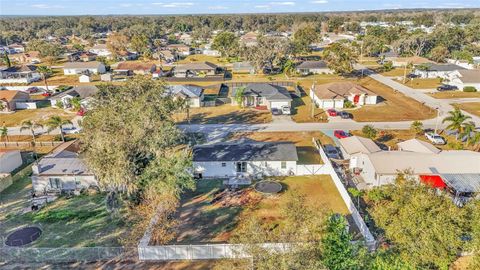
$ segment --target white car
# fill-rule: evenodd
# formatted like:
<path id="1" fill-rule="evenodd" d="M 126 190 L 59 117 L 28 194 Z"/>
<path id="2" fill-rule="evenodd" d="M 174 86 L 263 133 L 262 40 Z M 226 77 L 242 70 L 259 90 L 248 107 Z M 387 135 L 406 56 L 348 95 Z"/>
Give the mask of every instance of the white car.
<path id="1" fill-rule="evenodd" d="M 446 143 L 446 142 L 444 138 L 438 134 L 432 132 L 429 132 L 425 133 L 426 140 L 427 138 L 432 144 L 445 145 Z"/>
<path id="2" fill-rule="evenodd" d="M 81 130 L 81 128 L 77 128 L 72 126 L 73 127 L 66 127 L 62 128 L 62 132 L 65 134 L 78 134 Z"/>
<path id="3" fill-rule="evenodd" d="M 282 106 L 281 109 L 282 114 L 289 115 L 291 114 L 291 110 L 289 106 Z"/>

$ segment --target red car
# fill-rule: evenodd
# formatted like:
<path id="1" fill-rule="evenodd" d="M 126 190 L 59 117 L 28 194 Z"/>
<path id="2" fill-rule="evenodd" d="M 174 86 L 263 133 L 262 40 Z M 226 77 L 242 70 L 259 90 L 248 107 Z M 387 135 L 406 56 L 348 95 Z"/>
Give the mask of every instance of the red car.
<path id="1" fill-rule="evenodd" d="M 50 92 L 46 92 L 42 93 L 42 96 L 49 97 L 52 95 Z"/>
<path id="2" fill-rule="evenodd" d="M 350 134 L 342 130 L 335 130 L 334 132 L 334 136 L 339 139 L 350 137 Z"/>
<path id="3" fill-rule="evenodd" d="M 337 111 L 333 109 L 328 109 L 327 112 L 328 115 L 331 116 L 337 116 Z"/>
<path id="4" fill-rule="evenodd" d="M 76 113 L 78 116 L 84 116 L 86 112 L 86 110 L 82 108 Z"/>

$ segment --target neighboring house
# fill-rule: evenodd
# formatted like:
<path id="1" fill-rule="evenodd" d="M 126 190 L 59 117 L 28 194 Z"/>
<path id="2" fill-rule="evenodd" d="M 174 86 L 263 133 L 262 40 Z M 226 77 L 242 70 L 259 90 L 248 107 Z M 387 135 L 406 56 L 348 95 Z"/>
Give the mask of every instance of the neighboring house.
<path id="1" fill-rule="evenodd" d="M 8 49 L 9 47 L 11 53 L 24 53 L 25 51 L 25 47 L 21 44 L 15 43 L 8 46 Z"/>
<path id="2" fill-rule="evenodd" d="M 459 89 L 463 89 L 465 87 L 470 86 L 475 87 L 479 92 L 480 90 L 480 72 L 479 68 L 474 70 L 459 70 L 450 74 L 449 83 L 449 84 L 457 86 Z"/>
<path id="3" fill-rule="evenodd" d="M 0 149 L 0 174 L 6 173 L 10 173 L 21 166 L 23 162 L 22 159 L 21 154 L 19 150 L 14 150 Z"/>
<path id="4" fill-rule="evenodd" d="M 137 53 L 126 51 L 122 51 L 124 52 L 120 52 L 116 55 L 116 59 L 120 61 L 129 61 L 136 60 L 138 58 L 138 54 Z M 108 59 L 113 59 L 113 57 L 109 57 Z"/>
<path id="5" fill-rule="evenodd" d="M 397 53 L 393 51 L 388 51 L 390 52 L 381 53 L 377 56 L 380 58 L 380 63 L 392 62 L 398 58 L 399 58 L 399 55 Z"/>
<path id="6" fill-rule="evenodd" d="M 162 60 L 166 63 L 173 63 L 177 59 L 176 52 L 174 52 L 167 50 L 161 50 L 152 55 L 157 59 Z"/>
<path id="7" fill-rule="evenodd" d="M 110 57 L 112 54 L 110 50 L 108 49 L 106 44 L 97 44 L 88 51 L 95 54 L 99 56 Z"/>
<path id="8" fill-rule="evenodd" d="M 131 71 L 132 73 L 142 75 L 151 74 L 156 71 L 157 66 L 153 63 L 135 62 L 120 62 L 114 70 L 114 72 L 118 72 L 123 73 L 127 72 L 127 73 Z"/>
<path id="9" fill-rule="evenodd" d="M 466 69 L 475 69 L 475 65 L 476 67 L 474 60 L 471 64 L 469 61 L 465 60 L 447 59 L 447 63 L 452 64 L 454 64 L 462 67 Z"/>
<path id="10" fill-rule="evenodd" d="M 269 110 L 276 109 L 280 109 L 285 106 L 291 107 L 292 98 L 288 90 L 284 87 L 266 83 L 251 83 L 244 87 L 239 87 L 233 88 L 231 95 L 232 105 L 239 105 L 236 100 L 236 95 L 237 91 L 242 91 L 242 97 L 243 107 L 249 107 L 266 106 Z"/>
<path id="11" fill-rule="evenodd" d="M 192 36 L 190 34 L 186 33 L 182 33 L 182 34 L 178 36 L 178 40 L 179 40 L 183 43 L 188 45 L 192 45 L 191 44 L 193 40 Z"/>
<path id="12" fill-rule="evenodd" d="M 413 177 L 420 181 L 426 182 L 435 181 L 436 187 L 447 187 L 453 190 L 454 195 L 461 195 L 465 193 L 476 193 L 480 192 L 480 153 L 466 150 L 446 150 L 442 151 L 431 144 L 416 139 L 412 139 L 397 144 L 399 151 L 390 151 L 360 152 L 352 154 L 349 161 L 349 167 L 353 174 L 360 178 L 361 188 L 370 188 L 382 185 L 393 184 L 395 179 L 399 172 L 407 170 L 411 173 Z"/>
<path id="13" fill-rule="evenodd" d="M 218 57 L 222 56 L 221 55 L 221 54 L 218 50 L 210 49 L 203 49 L 202 52 L 202 54 L 209 56 Z"/>
<path id="14" fill-rule="evenodd" d="M 234 62 L 233 65 L 232 69 L 233 73 L 240 73 L 255 74 L 255 67 L 249 62 Z"/>
<path id="15" fill-rule="evenodd" d="M 428 64 L 423 68 L 416 68 L 413 73 L 421 78 L 436 78 L 449 79 L 451 75 L 457 71 L 461 70 L 465 70 L 465 68 L 452 64 Z"/>
<path id="16" fill-rule="evenodd" d="M 389 60 L 390 61 L 391 61 L 393 66 L 396 67 L 404 67 L 410 65 L 416 66 L 421 65 L 428 64 L 432 64 L 436 63 L 426 58 L 417 56 L 413 56 L 411 57 L 394 57 Z"/>
<path id="17" fill-rule="evenodd" d="M 188 46 L 183 44 L 171 44 L 166 46 L 166 49 L 172 52 L 182 56 L 187 56 L 191 54 L 191 47 Z"/>
<path id="18" fill-rule="evenodd" d="M 0 92 L 0 104 L 2 104 L 4 108 L 3 110 L 0 110 L 0 112 L 11 112 L 16 110 L 17 108 L 17 102 L 27 102 L 30 98 L 28 93 L 20 91 L 10 90 L 3 90 L 1 91 Z"/>
<path id="19" fill-rule="evenodd" d="M 89 98 L 95 95 L 99 90 L 96 86 L 90 85 L 81 85 L 83 86 L 78 86 L 70 89 L 59 94 L 55 95 L 50 98 L 51 106 L 56 107 L 59 101 L 62 103 L 64 108 L 67 108 L 71 106 L 71 100 L 76 97 L 81 99 L 82 106 L 87 107 Z"/>
<path id="20" fill-rule="evenodd" d="M 51 192 L 71 192 L 98 186 L 97 180 L 94 174 L 88 169 L 86 164 L 79 154 L 79 144 L 78 140 L 68 142 L 64 143 L 56 148 L 52 152 L 41 159 L 32 166 L 32 186 L 34 194 L 41 195 Z"/>
<path id="21" fill-rule="evenodd" d="M 302 75 L 317 74 L 332 74 L 333 72 L 332 70 L 328 68 L 326 63 L 323 61 L 304 61 L 296 67 L 296 71 Z"/>
<path id="22" fill-rule="evenodd" d="M 187 100 L 190 107 L 200 107 L 202 106 L 202 102 L 204 98 L 204 88 L 198 86 L 188 85 L 170 85 L 168 86 L 167 87 L 167 93 L 170 95 L 174 96 L 174 98 L 180 98 L 185 99 Z"/>
<path id="23" fill-rule="evenodd" d="M 64 70 L 64 75 L 71 75 L 90 74 L 102 74 L 106 72 L 106 68 L 104 64 L 100 62 L 96 61 L 91 61 L 93 62 L 69 62 L 65 63 L 63 70 Z"/>
<path id="24" fill-rule="evenodd" d="M 216 65 L 212 63 L 208 62 L 201 62 L 199 63 L 195 63 L 181 64 L 175 67 L 173 71 L 174 77 L 184 78 L 195 77 L 202 77 L 218 75 L 221 71 L 221 69 Z"/>
<path id="25" fill-rule="evenodd" d="M 29 84 L 29 83 L 37 81 L 41 79 L 41 76 L 36 67 L 32 65 L 23 65 L 19 66 L 16 66 L 0 68 L 0 83 L 24 83 Z"/>
<path id="26" fill-rule="evenodd" d="M 255 46 L 257 45 L 258 41 L 258 34 L 254 32 L 248 32 L 240 37 L 240 43 L 241 43 L 248 47 Z"/>
<path id="27" fill-rule="evenodd" d="M 360 85 L 350 82 L 339 82 L 337 83 L 332 83 L 317 85 L 313 84 L 310 90 L 310 96 L 313 102 L 320 108 L 326 109 L 335 108 L 344 108 L 345 101 L 348 101 L 357 106 L 378 104 L 378 97 L 375 93 Z"/>
<path id="28" fill-rule="evenodd" d="M 85 52 L 81 54 L 80 54 L 78 58 L 79 58 L 80 61 L 87 62 L 96 60 L 97 55 L 93 53 L 89 52 Z"/>
<path id="29" fill-rule="evenodd" d="M 10 60 L 14 62 L 16 62 L 20 64 L 37 64 L 41 62 L 41 60 L 40 55 L 38 51 L 30 51 L 25 53 L 21 53 L 10 55 L 9 56 Z"/>
<path id="30" fill-rule="evenodd" d="M 225 178 L 241 176 L 286 176 L 295 174 L 298 158 L 297 151 L 295 145 L 290 142 L 258 142 L 254 141 L 238 140 L 239 141 L 196 146 L 193 149 L 193 157 L 194 173 L 197 178 L 214 178 L 216 177 Z"/>
<path id="31" fill-rule="evenodd" d="M 88 83 L 92 81 L 92 80 L 90 75 L 82 74 L 84 75 L 80 75 L 79 78 L 79 82 L 82 83 Z"/>

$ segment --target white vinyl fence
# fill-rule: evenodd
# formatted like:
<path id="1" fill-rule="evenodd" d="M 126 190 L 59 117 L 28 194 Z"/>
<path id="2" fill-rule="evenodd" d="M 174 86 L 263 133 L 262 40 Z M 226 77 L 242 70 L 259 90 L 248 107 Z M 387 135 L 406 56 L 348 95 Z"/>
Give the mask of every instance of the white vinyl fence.
<path id="1" fill-rule="evenodd" d="M 37 109 L 37 102 L 16 102 L 16 109 Z"/>

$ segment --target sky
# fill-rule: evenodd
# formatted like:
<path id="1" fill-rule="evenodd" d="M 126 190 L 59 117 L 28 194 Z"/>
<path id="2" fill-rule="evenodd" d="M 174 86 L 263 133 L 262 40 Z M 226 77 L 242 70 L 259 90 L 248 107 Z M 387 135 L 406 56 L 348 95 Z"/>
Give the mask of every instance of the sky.
<path id="1" fill-rule="evenodd" d="M 254 0 L 0 0 L 0 15 L 98 15 L 121 14 L 203 14 L 242 13 L 269 13 L 292 12 L 350 11 L 392 9 L 431 8 L 480 8 L 480 0 L 372 0 Z"/>

